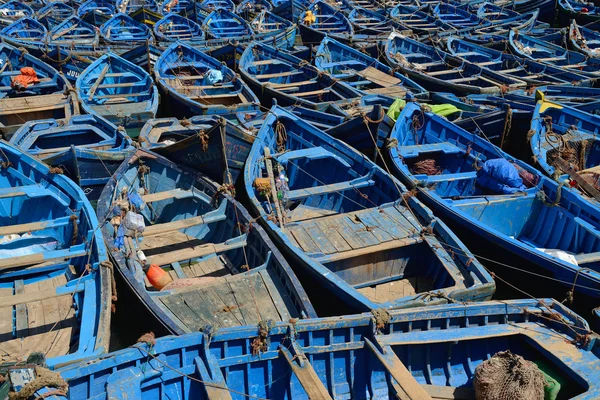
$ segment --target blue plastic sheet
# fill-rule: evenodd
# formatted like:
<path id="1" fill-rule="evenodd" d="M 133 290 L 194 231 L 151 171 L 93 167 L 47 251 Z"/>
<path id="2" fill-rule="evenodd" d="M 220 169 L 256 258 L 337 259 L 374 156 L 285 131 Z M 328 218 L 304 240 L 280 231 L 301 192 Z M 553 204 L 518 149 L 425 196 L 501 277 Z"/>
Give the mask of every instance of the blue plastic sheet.
<path id="1" fill-rule="evenodd" d="M 497 193 L 510 194 L 526 190 L 522 180 L 516 167 L 504 158 L 499 158 L 485 161 L 482 167 L 478 172 L 477 183 L 481 186 L 491 190 Z"/>

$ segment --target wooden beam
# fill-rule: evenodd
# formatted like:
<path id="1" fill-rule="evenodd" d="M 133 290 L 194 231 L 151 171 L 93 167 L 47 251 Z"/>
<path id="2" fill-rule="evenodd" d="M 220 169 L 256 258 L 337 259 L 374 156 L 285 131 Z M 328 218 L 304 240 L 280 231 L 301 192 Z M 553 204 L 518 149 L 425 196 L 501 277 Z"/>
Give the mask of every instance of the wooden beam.
<path id="1" fill-rule="evenodd" d="M 64 261 L 64 260 L 86 255 L 87 251 L 86 250 L 70 251 L 59 250 L 50 252 L 25 255 L 2 259 L 0 259 L 0 271 L 13 268 L 43 263 Z"/>
<path id="2" fill-rule="evenodd" d="M 383 346 L 383 353 L 379 351 L 369 339 L 364 338 L 365 344 L 379 360 L 384 367 L 398 384 L 393 385 L 398 392 L 400 399 L 405 400 L 433 400 L 431 396 L 427 393 L 423 387 L 419 384 L 397 356 L 389 345 Z"/>
<path id="3" fill-rule="evenodd" d="M 111 64 L 106 64 L 108 65 L 105 65 L 99 76 L 92 87 L 91 87 L 90 91 L 88 95 L 88 101 L 91 101 L 96 91 L 103 80 L 109 69 L 110 65 Z"/>
<path id="4" fill-rule="evenodd" d="M 65 295 L 71 295 L 71 294 L 83 291 L 85 286 L 83 282 L 79 284 L 69 287 L 64 286 L 42 291 L 27 293 L 23 293 L 23 291 L 16 291 L 18 293 L 12 296 L 0 297 L 0 308 L 16 306 L 32 302 L 48 300 L 49 299 Z"/>
<path id="5" fill-rule="evenodd" d="M 558 166 L 562 171 L 566 173 L 587 193 L 592 196 L 595 200 L 600 201 L 600 192 L 575 171 L 565 160 L 560 157 L 556 157 L 555 161 Z"/>
<path id="6" fill-rule="evenodd" d="M 181 250 L 177 250 L 149 257 L 148 258 L 148 264 L 164 265 L 168 265 L 174 262 L 178 262 L 195 258 L 201 257 L 212 254 L 220 253 L 246 246 L 246 241 L 244 240 L 229 244 L 214 244 L 210 243 L 202 245 Z"/>
<path id="7" fill-rule="evenodd" d="M 307 359 L 303 354 L 299 354 L 295 359 L 287 348 L 280 346 L 280 351 L 300 382 L 310 400 L 333 400 L 327 389 L 319 378 L 314 369 Z M 295 360 L 300 360 L 304 365 L 302 366 Z"/>
<path id="8" fill-rule="evenodd" d="M 141 196 L 145 203 L 149 203 L 168 199 L 175 198 L 182 198 L 192 196 L 192 192 L 189 190 L 185 190 L 177 188 L 178 189 L 173 189 L 168 191 L 160 192 L 153 193 Z"/>
<path id="9" fill-rule="evenodd" d="M 42 230 L 51 227 L 57 227 L 67 225 L 70 221 L 70 217 L 66 216 L 68 217 L 63 217 L 52 220 L 48 220 L 44 221 L 27 223 L 21 224 L 11 225 L 0 227 L 0 236 L 3 236 L 13 234 L 19 234 L 29 232 Z"/>
<path id="10" fill-rule="evenodd" d="M 142 234 L 145 237 L 153 236 L 183 229 L 188 228 L 194 226 L 201 225 L 205 223 L 203 216 L 199 216 L 166 223 L 148 226 L 146 226 Z"/>
<path id="11" fill-rule="evenodd" d="M 394 249 L 417 243 L 422 242 L 422 238 L 418 237 L 412 238 L 406 238 L 393 240 L 375 245 L 353 250 L 335 253 L 317 258 L 316 261 L 323 263 L 338 261 L 373 253 Z"/>

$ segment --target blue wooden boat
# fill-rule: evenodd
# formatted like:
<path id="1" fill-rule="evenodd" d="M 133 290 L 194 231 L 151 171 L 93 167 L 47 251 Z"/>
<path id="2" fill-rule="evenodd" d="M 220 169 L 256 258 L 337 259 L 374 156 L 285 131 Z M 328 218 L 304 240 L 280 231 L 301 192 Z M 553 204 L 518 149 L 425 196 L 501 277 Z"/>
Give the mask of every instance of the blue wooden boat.
<path id="1" fill-rule="evenodd" d="M 392 8 L 389 13 L 390 17 L 396 20 L 414 32 L 419 35 L 433 35 L 437 33 L 448 32 L 454 32 L 456 29 L 450 25 L 422 10 L 402 4 L 399 4 Z"/>
<path id="2" fill-rule="evenodd" d="M 263 10 L 250 23 L 252 30 L 256 36 L 267 42 L 276 43 L 279 48 L 286 49 L 292 49 L 295 44 L 296 32 L 295 24 L 287 20 L 282 18 L 271 12 Z M 281 32 L 289 32 L 282 35 Z"/>
<path id="3" fill-rule="evenodd" d="M 386 60 L 392 66 L 426 88 L 431 91 L 449 91 L 462 94 L 477 93 L 501 93 L 525 87 L 527 83 L 460 59 L 433 47 L 409 38 L 396 32 L 392 32 L 386 42 L 385 49 Z"/>
<path id="4" fill-rule="evenodd" d="M 156 0 L 115 0 L 115 9 L 117 13 L 130 14 L 135 12 L 141 9 L 147 9 L 156 12 L 158 11 L 158 5 Z"/>
<path id="5" fill-rule="evenodd" d="M 138 66 L 142 68 L 147 72 L 151 74 L 153 73 L 154 64 L 162 54 L 163 50 L 159 48 L 152 44 L 147 44 L 138 46 L 120 55 L 121 57 Z"/>
<path id="6" fill-rule="evenodd" d="M 431 11 L 432 15 L 448 25 L 452 26 L 456 29 L 481 28 L 492 24 L 492 21 L 486 18 L 485 19 L 480 17 L 476 14 L 470 12 L 462 7 L 443 2 L 439 2 Z"/>
<path id="7" fill-rule="evenodd" d="M 161 11 L 165 15 L 172 13 L 180 14 L 187 17 L 187 13 L 191 12 L 193 5 L 191 0 L 168 0 L 163 3 Z"/>
<path id="8" fill-rule="evenodd" d="M 393 70 L 388 66 L 354 48 L 345 45 L 327 36 L 321 43 L 317 49 L 314 63 L 317 68 L 344 82 L 365 94 L 376 94 L 388 96 L 395 98 L 404 98 L 408 90 L 417 98 L 428 98 L 428 92 L 422 87 L 410 79 Z"/>
<path id="9" fill-rule="evenodd" d="M 354 32 L 358 34 L 371 35 L 383 35 L 387 36 L 391 30 L 401 31 L 411 29 L 402 25 L 398 21 L 391 19 L 379 12 L 372 10 L 357 7 L 352 9 L 348 14 L 348 19 L 351 23 L 354 29 Z"/>
<path id="10" fill-rule="evenodd" d="M 99 26 L 115 15 L 116 10 L 113 2 L 106 0 L 87 0 L 80 5 L 77 9 L 76 15 L 83 20 L 94 25 Z"/>
<path id="11" fill-rule="evenodd" d="M 181 118 L 197 115 L 212 115 L 233 116 L 237 113 L 243 113 L 258 110 L 259 102 L 256 96 L 242 80 L 237 78 L 234 72 L 217 60 L 194 48 L 183 43 L 175 43 L 165 50 L 155 64 L 154 68 L 155 80 L 163 92 L 169 108 L 171 115 Z"/>
<path id="12" fill-rule="evenodd" d="M 568 31 L 568 38 L 571 48 L 586 55 L 587 56 L 593 58 L 600 58 L 600 34 L 596 31 L 579 25 L 574 21 L 572 21 Z"/>
<path id="13" fill-rule="evenodd" d="M 153 36 L 151 30 L 148 26 L 137 21 L 131 17 L 125 14 L 120 13 L 107 20 L 100 28 L 100 33 L 103 40 L 108 44 L 122 45 L 126 44 L 131 47 L 140 44 L 153 41 Z"/>
<path id="14" fill-rule="evenodd" d="M 572 21 L 574 20 L 578 23 L 583 24 L 594 23 L 600 21 L 600 8 L 593 3 L 571 0 L 557 0 L 556 4 L 559 20 L 562 26 L 568 25 Z"/>
<path id="15" fill-rule="evenodd" d="M 185 41 L 197 41 L 205 39 L 205 34 L 201 27 L 195 22 L 189 19 L 174 13 L 170 13 L 156 23 L 153 29 L 156 40 L 163 42 L 171 42 L 180 40 Z"/>
<path id="16" fill-rule="evenodd" d="M 158 108 L 159 98 L 158 91 L 150 74 L 140 67 L 122 58 L 111 53 L 107 53 L 92 63 L 78 78 L 76 84 L 76 89 L 83 108 L 87 113 L 100 115 L 116 125 L 128 128 L 141 127 L 147 120 L 155 117 Z"/>
<path id="17" fill-rule="evenodd" d="M 311 4 L 298 18 L 298 26 L 304 43 L 314 44 L 319 43 L 325 36 L 329 36 L 346 43 L 355 36 L 354 27 L 342 11 L 335 8 L 323 1 L 317 0 Z M 315 21 L 309 24 L 310 16 L 314 17 Z"/>
<path id="18" fill-rule="evenodd" d="M 202 0 L 199 5 L 210 12 L 218 10 L 225 10 L 231 12 L 235 11 L 235 5 L 232 0 Z"/>
<path id="19" fill-rule="evenodd" d="M 225 9 L 217 9 L 209 14 L 203 21 L 202 26 L 211 37 L 218 39 L 235 39 L 240 36 L 253 35 L 252 27 L 241 17 Z"/>
<path id="20" fill-rule="evenodd" d="M 149 8 L 149 6 L 144 6 L 134 11 L 129 13 L 129 16 L 138 22 L 149 27 L 151 29 L 158 21 L 162 19 L 164 15 L 160 13 L 153 7 Z"/>
<path id="21" fill-rule="evenodd" d="M 595 186 L 596 167 L 600 164 L 600 138 L 598 128 L 600 121 L 600 116 L 590 114 L 572 107 L 551 101 L 546 100 L 543 92 L 538 92 L 536 97 L 538 101 L 531 121 L 530 140 L 531 150 L 538 165 L 549 175 L 562 182 L 570 180 L 566 171 L 557 164 L 557 158 L 561 158 L 569 164 L 580 176 L 589 177 L 590 183 Z"/>
<path id="22" fill-rule="evenodd" d="M 71 181 L 44 164 L 2 141 L 0 145 L 2 162 L 6 165 L 0 173 L 0 190 L 3 194 L 0 216 L 2 220 L 0 252 L 0 312 L 2 323 L 0 327 L 0 359 L 2 363 L 23 364 L 31 352 L 40 352 L 47 357 L 47 364 L 52 367 L 103 353 L 108 350 L 110 334 L 112 279 L 110 264 L 95 213 L 81 189 Z"/>
<path id="23" fill-rule="evenodd" d="M 60 168 L 65 176 L 71 179 L 82 188 L 89 200 L 94 201 L 98 199 L 103 188 L 125 158 L 133 149 L 131 141 L 125 132 L 98 115 L 82 115 L 72 117 L 67 124 L 62 124 L 53 119 L 29 121 L 18 130 L 11 139 L 10 143 L 16 147 L 51 166 Z"/>
<path id="24" fill-rule="evenodd" d="M 243 0 L 236 6 L 235 10 L 236 14 L 241 16 L 248 21 L 252 20 L 263 11 L 270 11 L 273 9 L 273 5 L 267 0 Z"/>
<path id="25" fill-rule="evenodd" d="M 550 65 L 541 63 L 528 59 L 516 56 L 482 46 L 452 36 L 447 39 L 446 46 L 449 52 L 453 55 L 477 65 L 517 79 L 525 82 L 529 85 L 539 86 L 557 84 L 568 84 L 584 86 L 592 86 L 595 80 L 571 70 L 566 70 Z"/>
<path id="26" fill-rule="evenodd" d="M 598 395 L 598 340 L 594 336 L 583 346 L 576 345 L 591 329 L 584 319 L 552 299 L 496 301 L 473 304 L 452 304 L 390 312 L 390 320 L 376 328 L 372 314 L 353 315 L 339 318 L 324 318 L 271 325 L 266 328 L 248 327 L 220 330 L 210 334 L 201 332 L 160 338 L 151 344 L 143 343 L 58 370 L 69 385 L 68 399 L 111 397 L 118 399 L 160 399 L 163 392 L 180 399 L 203 398 L 262 398 L 285 399 L 326 398 L 332 399 L 359 398 L 396 399 L 407 391 L 416 399 L 475 399 L 473 381 L 475 368 L 499 352 L 507 350 L 539 365 L 553 379 L 561 382 L 558 398 L 593 399 Z M 268 340 L 257 350 L 256 340 L 262 335 Z M 38 396 L 54 389 L 44 388 L 34 394 Z"/>
<path id="27" fill-rule="evenodd" d="M 278 106 L 274 106 L 267 115 L 250 152 L 244 174 L 246 189 L 254 211 L 291 261 L 318 282 L 321 290 L 327 290 L 330 297 L 339 299 L 354 310 L 390 309 L 445 302 L 449 299 L 484 300 L 491 296 L 495 287 L 492 279 L 478 262 L 466 262 L 469 257 L 452 259 L 442 245 L 441 240 L 469 253 L 452 232 L 415 198 L 406 199 L 404 186 L 361 154 Z M 423 226 L 433 226 L 432 235 L 420 236 Z M 273 177 L 271 166 L 276 170 L 278 182 L 266 183 Z M 404 267 L 401 271 L 392 266 L 401 260 Z M 413 257 L 427 260 L 427 269 Z M 396 291 L 399 286 L 408 290 Z"/>
<path id="28" fill-rule="evenodd" d="M 550 28 L 549 24 L 537 22 L 537 19 L 539 14 L 539 10 L 536 10 L 522 14 L 512 10 L 502 5 L 498 5 L 491 2 L 485 1 L 475 10 L 477 16 L 483 20 L 489 21 L 492 25 L 501 26 L 507 29 L 518 29 L 521 31 L 529 31 L 535 27 L 542 28 Z"/>
<path id="29" fill-rule="evenodd" d="M 526 271 L 544 279 L 545 286 L 559 285 L 575 292 L 575 304 L 595 304 L 599 296 L 600 274 L 596 268 L 600 246 L 597 234 L 600 224 L 600 210 L 573 191 L 544 176 L 525 163 L 515 159 L 487 141 L 460 128 L 443 118 L 422 110 L 420 104 L 408 103 L 400 115 L 391 136 L 399 144 L 389 150 L 391 161 L 396 172 L 405 183 L 416 189 L 420 198 L 459 232 L 464 232 L 471 248 L 478 248 L 478 256 L 501 247 L 495 260 L 524 271 L 521 276 L 529 276 Z M 432 160 L 438 175 L 428 175 L 414 168 L 423 160 Z M 503 274 L 517 274 L 517 269 L 503 269 Z M 413 124 L 414 118 L 419 118 L 419 124 Z M 528 286 L 527 291 L 537 290 Z"/>
<path id="30" fill-rule="evenodd" d="M 34 13 L 33 9 L 28 5 L 21 1 L 16 0 L 13 0 L 0 4 L 0 26 L 7 26 L 20 19 L 27 17 L 32 17 Z"/>
<path id="31" fill-rule="evenodd" d="M 112 222 L 103 225 L 102 232 L 111 249 L 118 270 L 128 285 L 157 319 L 170 332 L 179 334 L 244 325 L 257 325 L 260 321 L 286 322 L 293 318 L 316 317 L 315 313 L 302 287 L 287 263 L 264 232 L 240 204 L 211 181 L 190 170 L 181 168 L 164 158 L 139 149 L 123 163 L 102 193 L 98 203 L 98 216 Z M 136 234 L 119 231 L 114 224 L 114 207 L 122 209 L 126 205 L 143 217 L 145 228 Z M 173 282 L 159 290 L 153 288 L 145 278 L 144 269 L 151 265 L 162 267 L 171 277 Z"/>
<path id="32" fill-rule="evenodd" d="M 262 43 L 252 43 L 246 48 L 239 61 L 239 71 L 242 77 L 254 92 L 261 94 L 261 99 L 266 106 L 274 98 L 282 105 L 301 105 L 309 108 L 321 110 L 326 107 L 332 102 L 360 97 L 362 93 L 346 83 L 337 80 L 328 74 L 320 72 L 314 67 L 308 65 L 300 59 L 288 53 Z"/>
<path id="33" fill-rule="evenodd" d="M 178 165 L 182 165 L 197 170 L 216 182 L 223 183 L 236 182 L 246 159 L 255 137 L 252 133 L 227 121 L 223 117 L 211 116 L 195 116 L 191 118 L 181 121 L 174 118 L 153 119 L 147 122 L 140 132 L 140 139 L 141 147 L 164 156 Z"/>
<path id="34" fill-rule="evenodd" d="M 30 55 L 25 51 L 6 44 L 0 44 L 0 131 L 4 139 L 8 140 L 19 126 L 31 119 L 42 118 L 52 118 L 58 120 L 67 120 L 73 115 L 78 113 L 78 103 L 75 96 L 72 92 L 71 87 L 64 77 L 47 64 Z M 36 75 L 26 87 L 22 84 L 16 85 L 14 80 L 19 80 L 22 73 L 22 68 L 32 68 Z"/>
<path id="35" fill-rule="evenodd" d="M 49 32 L 47 36 L 48 43 L 65 46 L 66 48 L 70 46 L 87 45 L 94 46 L 99 43 L 99 32 L 97 28 L 75 16 L 70 16 L 54 26 Z"/>
<path id="36" fill-rule="evenodd" d="M 537 38 L 511 31 L 509 34 L 509 44 L 513 52 L 517 55 L 537 61 L 551 64 L 564 69 L 570 69 L 581 74 L 586 74 L 595 77 L 600 75 L 600 59 L 589 59 L 584 55 L 575 51 L 571 51 L 559 46 Z"/>
<path id="37" fill-rule="evenodd" d="M 35 15 L 36 19 L 41 22 L 50 29 L 63 21 L 69 17 L 75 15 L 75 10 L 70 6 L 64 3 L 60 2 L 51 2 L 46 6 L 37 11 Z"/>
<path id="38" fill-rule="evenodd" d="M 6 42 L 18 46 L 22 44 L 31 42 L 34 43 L 44 43 L 48 32 L 45 26 L 34 18 L 25 17 L 0 30 L 0 37 Z"/>

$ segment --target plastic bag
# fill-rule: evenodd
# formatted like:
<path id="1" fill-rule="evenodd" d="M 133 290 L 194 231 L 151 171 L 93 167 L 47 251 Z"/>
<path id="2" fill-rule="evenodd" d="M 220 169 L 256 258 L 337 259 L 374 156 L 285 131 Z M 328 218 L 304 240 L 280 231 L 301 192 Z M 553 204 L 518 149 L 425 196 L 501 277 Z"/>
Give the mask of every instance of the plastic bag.
<path id="1" fill-rule="evenodd" d="M 215 84 L 223 81 L 223 75 L 221 71 L 213 69 L 211 69 L 208 73 L 206 77 L 210 84 Z"/>
<path id="2" fill-rule="evenodd" d="M 121 225 L 126 229 L 126 235 L 131 236 L 135 233 L 142 233 L 145 228 L 145 224 L 143 216 L 139 214 L 129 211 L 125 216 Z"/>

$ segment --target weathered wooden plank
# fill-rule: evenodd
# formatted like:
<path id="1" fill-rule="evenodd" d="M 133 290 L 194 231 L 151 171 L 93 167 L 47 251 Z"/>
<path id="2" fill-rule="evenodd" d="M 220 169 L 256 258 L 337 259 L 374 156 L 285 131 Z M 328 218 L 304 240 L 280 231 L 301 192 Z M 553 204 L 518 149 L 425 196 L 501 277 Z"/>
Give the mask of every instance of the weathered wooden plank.
<path id="1" fill-rule="evenodd" d="M 376 238 L 380 243 L 382 243 L 393 239 L 392 235 L 390 235 L 380 222 L 373 214 L 377 214 L 378 218 L 380 213 L 375 211 L 371 212 L 368 212 L 357 214 L 358 217 L 365 227 L 369 227 L 370 231 Z"/>
<path id="2" fill-rule="evenodd" d="M 182 294 L 173 294 L 161 298 L 164 305 L 187 327 L 192 331 L 198 331 L 202 326 L 201 322 L 203 319 L 188 306 L 185 301 Z"/>
<path id="3" fill-rule="evenodd" d="M 25 302 L 20 303 L 16 304 L 16 330 L 17 338 L 25 337 L 29 335 L 28 327 L 27 308 Z M 15 296 L 1 299 L 7 301 L 11 300 L 11 299 L 20 295 L 25 297 L 24 288 L 24 280 L 15 280 Z M 4 304 L 7 305 L 13 305 L 11 304 Z"/>
<path id="4" fill-rule="evenodd" d="M 192 308 L 192 299 L 197 299 L 194 304 L 193 308 L 195 313 L 200 316 L 203 325 L 210 325 L 216 328 L 223 327 L 223 322 L 214 311 L 215 307 L 210 300 L 210 296 L 215 295 L 210 292 L 210 287 L 205 287 L 198 290 L 189 292 L 191 295 L 189 296 L 190 302 L 186 304 Z"/>
<path id="5" fill-rule="evenodd" d="M 227 326 L 246 325 L 246 322 L 243 314 L 240 308 L 244 305 L 242 304 L 238 304 L 229 284 L 227 282 L 224 278 L 219 284 L 215 285 L 210 288 L 211 293 L 207 294 L 207 298 L 212 299 L 212 303 L 215 307 L 219 307 L 213 310 L 213 314 Z"/>
<path id="6" fill-rule="evenodd" d="M 168 252 L 149 257 L 148 262 L 152 264 L 162 265 L 166 265 L 176 261 L 178 262 L 208 255 L 227 251 L 246 246 L 246 240 L 227 244 L 223 243 L 219 244 L 215 244 L 209 243 L 197 246 L 193 246 L 185 249 Z"/>
<path id="7" fill-rule="evenodd" d="M 366 247 L 366 245 L 359 237 L 354 231 L 345 221 L 348 217 L 345 216 L 328 221 L 346 241 L 353 249 L 360 249 Z"/>
<path id="8" fill-rule="evenodd" d="M 440 386 L 430 385 L 424 384 L 426 385 L 421 385 L 426 392 L 434 399 L 439 400 L 475 400 L 476 398 L 474 389 L 469 387 L 456 387 Z"/>
<path id="9" fill-rule="evenodd" d="M 387 302 L 389 299 L 390 290 L 389 283 L 384 283 L 376 286 L 375 291 L 376 302 L 382 303 Z"/>
<path id="10" fill-rule="evenodd" d="M 12 338 L 13 326 L 13 306 L 7 307 L 0 307 L 0 342 L 7 340 Z M 14 291 L 12 287 L 8 288 L 0 288 L 0 299 L 4 297 L 9 297 L 13 296 L 13 291 Z"/>
<path id="11" fill-rule="evenodd" d="M 275 307 L 279 313 L 282 321 L 287 322 L 291 318 L 298 317 L 299 315 L 296 311 L 296 307 L 290 296 L 288 295 L 279 279 L 269 270 L 264 270 L 259 272 L 272 300 Z"/>
<path id="12" fill-rule="evenodd" d="M 155 202 L 168 199 L 175 198 L 180 198 L 189 196 L 193 195 L 191 191 L 176 188 L 168 191 L 153 193 L 141 196 L 145 203 Z"/>
<path id="13" fill-rule="evenodd" d="M 29 334 L 32 335 L 43 333 L 46 331 L 43 327 L 44 327 L 44 313 L 42 301 L 38 301 L 26 302 L 28 316 L 29 330 Z M 25 285 L 24 292 L 27 295 L 41 293 L 38 282 L 33 282 Z"/>
<path id="14" fill-rule="evenodd" d="M 374 246 L 380 243 L 373 233 L 369 230 L 365 224 L 361 222 L 359 215 L 357 221 L 357 215 L 350 214 L 345 221 L 354 231 L 367 246 Z"/>
<path id="15" fill-rule="evenodd" d="M 293 357 L 287 348 L 283 347 L 280 347 L 280 352 L 283 356 L 300 382 L 306 393 L 309 399 L 330 400 L 332 399 L 326 388 L 309 362 L 306 356 L 297 358 Z M 302 360 L 304 366 L 300 365 L 298 360 Z"/>
<path id="16" fill-rule="evenodd" d="M 293 236 L 296 241 L 300 246 L 301 249 L 307 253 L 320 253 L 320 249 L 312 239 L 308 233 L 300 226 L 293 226 L 288 229 Z"/>
<path id="17" fill-rule="evenodd" d="M 338 252 L 343 252 L 348 251 L 353 249 L 348 243 L 330 222 L 327 218 L 319 221 L 315 221 L 315 223 L 324 233 L 328 238 L 331 244 L 335 247 Z"/>
<path id="18" fill-rule="evenodd" d="M 253 325 L 257 324 L 262 320 L 258 308 L 257 299 L 254 298 L 248 289 L 250 282 L 246 277 L 242 279 L 228 279 L 228 283 L 230 286 L 237 303 L 244 317 L 246 325 Z"/>
<path id="19" fill-rule="evenodd" d="M 148 226 L 144 229 L 143 236 L 145 237 L 157 235 L 180 230 L 195 226 L 204 224 L 205 222 L 202 216 L 194 217 L 166 223 Z"/>
<path id="20" fill-rule="evenodd" d="M 382 354 L 369 339 L 365 338 L 364 340 L 366 345 L 380 361 L 384 367 L 398 383 L 394 385 L 398 392 L 400 399 L 413 400 L 433 400 L 429 394 L 422 388 L 393 351 L 390 346 L 384 346 Z"/>
<path id="21" fill-rule="evenodd" d="M 322 262 L 330 262 L 342 260 L 373 253 L 381 251 L 389 250 L 413 244 L 423 240 L 419 237 L 415 238 L 406 238 L 398 240 L 394 240 L 377 245 L 357 249 L 341 253 L 337 253 L 329 255 L 325 255 L 317 258 L 317 261 Z"/>
<path id="22" fill-rule="evenodd" d="M 313 240 L 323 254 L 328 254 L 335 253 L 338 251 L 335 247 L 328 239 L 325 233 L 312 221 L 306 221 L 301 223 L 302 227 Z"/>
<path id="23" fill-rule="evenodd" d="M 257 299 L 258 307 L 261 316 L 261 320 L 265 321 L 270 319 L 276 322 L 281 321 L 287 322 L 289 320 L 282 320 L 280 315 L 277 309 L 274 305 L 274 301 L 266 287 L 260 274 L 261 273 L 254 273 L 249 276 L 250 283 L 249 290 L 253 290 L 252 296 Z M 284 309 L 283 304 L 280 304 Z"/>

